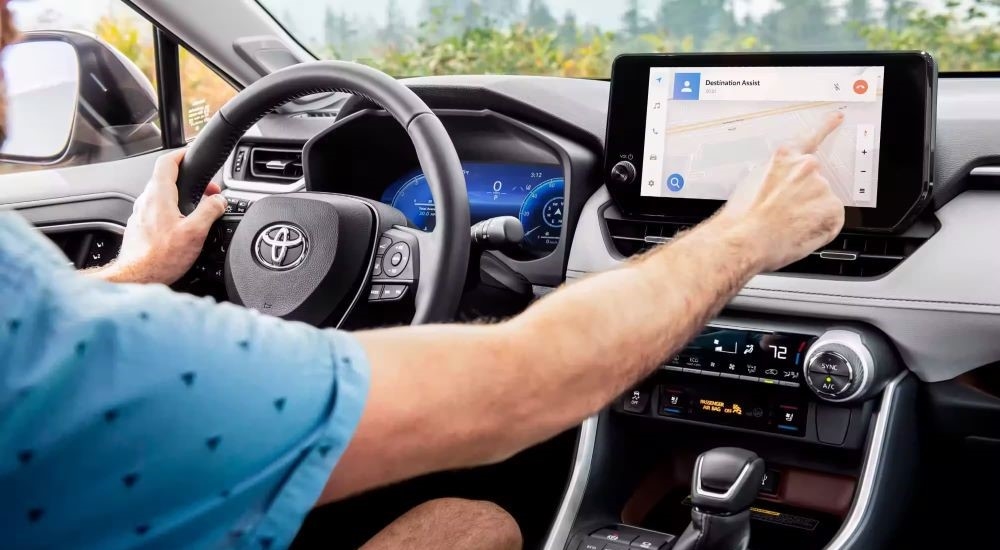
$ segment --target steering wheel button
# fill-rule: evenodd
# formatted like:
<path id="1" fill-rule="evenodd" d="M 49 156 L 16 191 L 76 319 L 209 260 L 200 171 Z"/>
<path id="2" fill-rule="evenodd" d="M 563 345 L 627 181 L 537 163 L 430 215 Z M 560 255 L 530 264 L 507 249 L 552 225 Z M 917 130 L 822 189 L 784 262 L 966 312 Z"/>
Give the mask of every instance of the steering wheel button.
<path id="1" fill-rule="evenodd" d="M 370 288 L 369 297 L 369 301 L 377 301 L 381 300 L 381 294 L 383 289 L 383 285 L 374 285 Z"/>
<path id="2" fill-rule="evenodd" d="M 381 300 L 399 300 L 405 293 L 406 289 L 406 285 L 383 285 L 381 293 Z"/>
<path id="3" fill-rule="evenodd" d="M 390 237 L 383 236 L 380 239 L 378 246 L 377 254 L 381 255 L 385 253 L 392 244 L 392 241 Z"/>
<path id="4" fill-rule="evenodd" d="M 372 276 L 377 278 L 383 274 L 382 263 L 382 257 L 377 257 L 374 263 L 373 267 Z"/>
<path id="5" fill-rule="evenodd" d="M 391 256 L 390 261 L 391 265 L 395 266 L 399 266 L 403 259 L 403 255 L 398 252 L 396 252 Z"/>

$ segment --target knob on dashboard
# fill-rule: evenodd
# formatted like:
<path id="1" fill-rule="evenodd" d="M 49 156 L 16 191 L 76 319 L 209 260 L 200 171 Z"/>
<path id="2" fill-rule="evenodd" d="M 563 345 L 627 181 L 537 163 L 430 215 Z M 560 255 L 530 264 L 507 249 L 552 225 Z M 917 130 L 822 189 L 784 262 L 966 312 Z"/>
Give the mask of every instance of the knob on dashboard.
<path id="1" fill-rule="evenodd" d="M 898 365 L 891 347 L 883 336 L 875 330 L 857 329 L 831 329 L 820 336 L 810 348 L 803 363 L 804 377 L 809 388 L 822 399 L 834 402 L 857 401 L 874 396 L 898 370 Z"/>
<path id="2" fill-rule="evenodd" d="M 630 184 L 635 180 L 636 174 L 636 168 L 630 161 L 620 161 L 613 166 L 610 172 L 610 177 L 611 181 L 617 184 Z"/>

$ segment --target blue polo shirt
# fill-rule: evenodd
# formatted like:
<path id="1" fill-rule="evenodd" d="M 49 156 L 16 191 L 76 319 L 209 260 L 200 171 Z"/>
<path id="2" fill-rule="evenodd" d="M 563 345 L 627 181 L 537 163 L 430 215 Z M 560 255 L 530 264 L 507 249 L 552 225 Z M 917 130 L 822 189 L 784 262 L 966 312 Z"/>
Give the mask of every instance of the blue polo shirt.
<path id="1" fill-rule="evenodd" d="M 175 293 L 164 286 L 110 284 L 77 274 L 60 251 L 16 214 L 0 212 L 0 546 L 10 548 L 287 548 L 317 498 L 355 430 L 365 402 L 369 380 L 367 357 L 350 334 L 275 319 L 232 305 Z"/>

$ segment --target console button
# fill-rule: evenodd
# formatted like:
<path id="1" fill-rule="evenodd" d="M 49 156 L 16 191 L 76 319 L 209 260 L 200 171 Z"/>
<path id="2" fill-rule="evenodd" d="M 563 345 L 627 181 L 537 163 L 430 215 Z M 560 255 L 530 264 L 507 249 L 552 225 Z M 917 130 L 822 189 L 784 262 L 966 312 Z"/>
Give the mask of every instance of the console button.
<path id="1" fill-rule="evenodd" d="M 696 355 L 688 355 L 686 356 L 682 356 L 681 366 L 687 368 L 698 369 L 702 368 L 703 360 L 700 356 Z"/>
<path id="2" fill-rule="evenodd" d="M 783 381 L 793 382 L 798 383 L 801 379 L 802 374 L 799 369 L 791 368 L 781 368 L 780 371 L 780 379 Z"/>
<path id="3" fill-rule="evenodd" d="M 741 375 L 752 376 L 756 378 L 760 377 L 764 372 L 766 370 L 756 363 L 748 362 L 743 365 L 742 371 L 739 372 Z"/>
<path id="4" fill-rule="evenodd" d="M 594 532 L 591 536 L 602 540 L 617 543 L 624 543 L 624 547 L 628 549 L 628 544 L 637 538 L 637 534 L 617 529 L 609 528 L 605 528 Z"/>
<path id="5" fill-rule="evenodd" d="M 661 387 L 660 402 L 660 409 L 659 413 L 662 415 L 675 415 L 682 414 L 686 411 L 688 403 L 686 394 L 681 390 L 665 386 Z"/>
<path id="6" fill-rule="evenodd" d="M 810 384 L 816 391 L 822 394 L 832 396 L 838 396 L 848 389 L 851 384 L 851 380 L 845 376 L 827 374 L 815 372 L 808 372 Z"/>
<path id="7" fill-rule="evenodd" d="M 810 372 L 827 374 L 848 377 L 852 377 L 852 370 L 849 361 L 842 355 L 838 353 L 830 351 L 824 351 L 812 358 L 808 366 L 808 371 Z"/>
<path id="8" fill-rule="evenodd" d="M 610 542 L 605 544 L 603 550 L 629 550 L 628 544 L 620 543 Z"/>
<path id="9" fill-rule="evenodd" d="M 727 373 L 737 375 L 742 375 L 745 371 L 741 367 L 739 363 L 732 361 L 724 360 L 720 361 L 721 367 L 721 373 Z"/>
<path id="10" fill-rule="evenodd" d="M 777 368 L 769 366 L 760 371 L 761 376 L 760 377 L 764 379 L 775 380 L 779 380 L 781 376 L 779 371 Z"/>
<path id="11" fill-rule="evenodd" d="M 672 541 L 674 537 L 670 535 L 662 534 L 642 534 L 631 543 L 631 547 L 646 550 L 659 550 L 665 547 L 668 543 Z"/>
<path id="12" fill-rule="evenodd" d="M 639 388 L 637 388 L 627 393 L 624 399 L 623 408 L 625 411 L 638 414 L 642 414 L 646 412 L 648 406 L 650 394 L 648 390 Z"/>
<path id="13" fill-rule="evenodd" d="M 790 404 L 779 404 L 771 408 L 772 419 L 775 423 L 774 427 L 778 433 L 799 435 L 803 433 L 806 413 L 797 406 Z"/>
<path id="14" fill-rule="evenodd" d="M 244 213 L 246 212 L 249 205 L 248 201 L 246 200 L 239 200 L 236 207 L 236 213 Z"/>
<path id="15" fill-rule="evenodd" d="M 603 550 L 604 543 L 600 541 L 596 541 L 592 539 L 588 540 L 584 539 L 577 548 L 577 550 Z"/>

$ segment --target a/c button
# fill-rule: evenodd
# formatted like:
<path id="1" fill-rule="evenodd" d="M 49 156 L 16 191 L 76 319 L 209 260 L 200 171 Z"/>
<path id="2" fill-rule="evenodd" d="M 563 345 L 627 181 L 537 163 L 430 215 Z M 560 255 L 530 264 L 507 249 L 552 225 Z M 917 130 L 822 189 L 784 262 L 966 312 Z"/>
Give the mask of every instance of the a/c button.
<path id="1" fill-rule="evenodd" d="M 814 389 L 823 394 L 834 396 L 840 395 L 850 386 L 851 382 L 849 378 L 845 376 L 834 375 L 812 372 L 807 373 L 811 384 Z"/>

